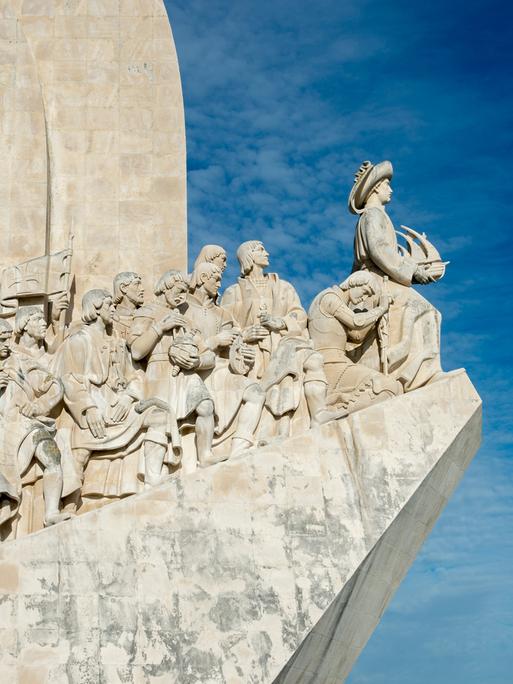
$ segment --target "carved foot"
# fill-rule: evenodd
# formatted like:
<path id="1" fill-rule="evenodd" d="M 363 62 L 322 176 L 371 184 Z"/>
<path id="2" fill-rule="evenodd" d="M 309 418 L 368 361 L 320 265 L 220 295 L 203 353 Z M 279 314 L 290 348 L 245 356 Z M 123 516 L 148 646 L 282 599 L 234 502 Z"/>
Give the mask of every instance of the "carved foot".
<path id="1" fill-rule="evenodd" d="M 46 516 L 44 522 L 44 526 L 47 527 L 72 518 L 76 515 L 70 511 L 63 511 Z"/>
<path id="2" fill-rule="evenodd" d="M 251 448 L 253 444 L 253 442 L 244 438 L 238 437 L 234 437 L 232 440 L 232 446 L 230 455 L 230 459 L 240 456 Z"/>
<path id="3" fill-rule="evenodd" d="M 338 410 L 333 410 L 323 409 L 318 411 L 315 415 L 311 420 L 310 427 L 313 428 L 331 421 L 344 417 L 348 415 L 348 411 L 344 409 Z"/>
<path id="4" fill-rule="evenodd" d="M 219 463 L 228 459 L 228 455 L 220 455 L 216 456 L 211 451 L 208 456 L 198 459 L 200 467 L 204 468 Z"/>

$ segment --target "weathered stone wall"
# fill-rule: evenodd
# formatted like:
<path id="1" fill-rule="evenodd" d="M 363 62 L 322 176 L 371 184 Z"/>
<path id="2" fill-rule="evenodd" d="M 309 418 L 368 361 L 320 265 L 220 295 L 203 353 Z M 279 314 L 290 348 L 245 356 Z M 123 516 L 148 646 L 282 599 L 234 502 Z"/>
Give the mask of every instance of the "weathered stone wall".
<path id="1" fill-rule="evenodd" d="M 76 279 L 78 305 L 84 291 L 93 287 L 112 287 L 112 276 L 123 270 L 134 270 L 143 274 L 150 292 L 158 276 L 168 268 L 186 269 L 186 159 L 183 103 L 177 57 L 163 0 L 0 0 L 0 102 L 2 157 L 2 204 L 0 232 L 5 266 L 42 254 L 67 248 L 69 233 L 75 234 L 74 272 Z"/>
<path id="2" fill-rule="evenodd" d="M 254 450 L 245 457 L 190 474 L 149 491 L 0 547 L 0 670 L 2 681 L 92 684 L 130 682 L 254 684 L 270 682 L 335 684 L 348 672 L 411 561 L 480 443 L 480 400 L 464 372 L 459 371 L 425 388 L 367 409 L 303 435 Z"/>

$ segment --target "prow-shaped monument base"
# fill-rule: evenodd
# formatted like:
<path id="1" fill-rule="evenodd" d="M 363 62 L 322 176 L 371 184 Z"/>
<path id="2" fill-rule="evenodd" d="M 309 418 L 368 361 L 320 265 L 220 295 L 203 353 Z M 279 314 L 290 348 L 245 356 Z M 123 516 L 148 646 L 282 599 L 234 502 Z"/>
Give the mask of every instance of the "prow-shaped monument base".
<path id="1" fill-rule="evenodd" d="M 426 387 L 362 411 L 299 436 L 250 451 L 246 456 L 197 472 L 0 547 L 1 638 L 0 672 L 8 682 L 136 682 L 254 684 L 339 684 L 348 673 L 417 552 L 479 446 L 481 431 L 480 400 L 464 371 L 457 371 Z"/>

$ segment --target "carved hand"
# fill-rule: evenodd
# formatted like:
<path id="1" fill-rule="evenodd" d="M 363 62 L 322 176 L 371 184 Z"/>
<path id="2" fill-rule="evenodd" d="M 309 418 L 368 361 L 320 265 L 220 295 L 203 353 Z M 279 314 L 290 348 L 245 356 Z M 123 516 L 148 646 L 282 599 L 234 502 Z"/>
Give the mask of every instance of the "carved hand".
<path id="1" fill-rule="evenodd" d="M 256 342 L 264 339 L 269 335 L 269 331 L 261 325 L 253 325 L 246 329 L 243 333 L 243 338 L 244 342 Z"/>
<path id="2" fill-rule="evenodd" d="M 224 330 L 219 333 L 215 336 L 214 340 L 216 347 L 227 347 L 231 345 L 237 336 L 237 333 L 232 330 Z"/>
<path id="3" fill-rule="evenodd" d="M 282 318 L 269 316 L 268 314 L 262 314 L 260 317 L 261 324 L 266 328 L 272 331 L 276 331 L 277 332 L 286 328 L 286 324 Z"/>
<path id="4" fill-rule="evenodd" d="M 122 395 L 119 399 L 113 410 L 112 417 L 113 422 L 121 422 L 125 419 L 129 412 L 134 399 L 127 395 Z"/>
<path id="5" fill-rule="evenodd" d="M 19 407 L 19 409 L 21 414 L 27 418 L 31 418 L 35 417 L 38 413 L 38 407 L 36 402 L 26 402 Z"/>
<path id="6" fill-rule="evenodd" d="M 104 420 L 99 411 L 96 407 L 92 407 L 87 409 L 85 415 L 88 426 L 94 438 L 98 439 L 102 439 L 106 436 Z"/>
<path id="7" fill-rule="evenodd" d="M 379 301 L 378 306 L 386 311 L 389 309 L 393 301 L 393 299 L 390 295 L 386 294 L 381 294 L 379 298 Z"/>
<path id="8" fill-rule="evenodd" d="M 68 309 L 70 305 L 69 296 L 67 292 L 62 292 L 52 303 L 52 320 L 57 321 L 59 318 L 62 311 Z"/>
<path id="9" fill-rule="evenodd" d="M 256 349 L 246 344 L 241 344 L 240 350 L 245 361 L 249 363 L 253 364 L 256 358 Z"/>
<path id="10" fill-rule="evenodd" d="M 413 281 L 419 284 L 427 284 L 436 280 L 430 275 L 428 271 L 424 266 L 418 265 L 413 275 Z"/>
<path id="11" fill-rule="evenodd" d="M 169 354 L 170 359 L 180 367 L 186 370 L 192 370 L 198 367 L 200 363 L 199 354 L 195 353 L 188 353 L 177 347 L 171 347 Z"/>
<path id="12" fill-rule="evenodd" d="M 185 328 L 187 324 L 185 319 L 180 313 L 172 311 L 168 314 L 157 323 L 156 325 L 162 333 L 167 332 L 175 328 L 180 327 Z"/>

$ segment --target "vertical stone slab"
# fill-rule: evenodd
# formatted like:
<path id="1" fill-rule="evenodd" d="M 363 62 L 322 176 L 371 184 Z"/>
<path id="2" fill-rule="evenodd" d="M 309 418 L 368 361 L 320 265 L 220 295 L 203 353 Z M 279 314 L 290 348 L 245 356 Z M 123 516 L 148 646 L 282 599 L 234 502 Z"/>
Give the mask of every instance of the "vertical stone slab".
<path id="1" fill-rule="evenodd" d="M 17 6 L 6 0 L 0 0 L 0 150 L 0 246 L 3 264 L 19 262 L 44 253 L 45 245 L 47 201 L 47 155 L 43 99 L 36 64 L 17 16 Z"/>
<path id="2" fill-rule="evenodd" d="M 19 0 L 11 4 L 37 69 L 45 116 L 49 166 L 48 171 L 49 220 L 47 246 L 51 252 L 67 247 L 69 233 L 75 234 L 74 267 L 78 304 L 84 291 L 93 287 L 111 287 L 113 275 L 122 270 L 139 271 L 150 291 L 157 277 L 168 267 L 186 269 L 186 161 L 183 104 L 177 58 L 169 22 L 162 0 Z M 42 255 L 40 234 L 45 235 L 44 221 L 41 229 L 32 231 L 38 237 L 30 247 L 31 256 Z M 12 249 L 8 253 L 9 264 L 26 257 L 27 253 Z M 39 131 L 33 138 L 38 147 L 44 138 Z M 17 82 L 14 89 L 18 98 L 20 88 Z"/>

